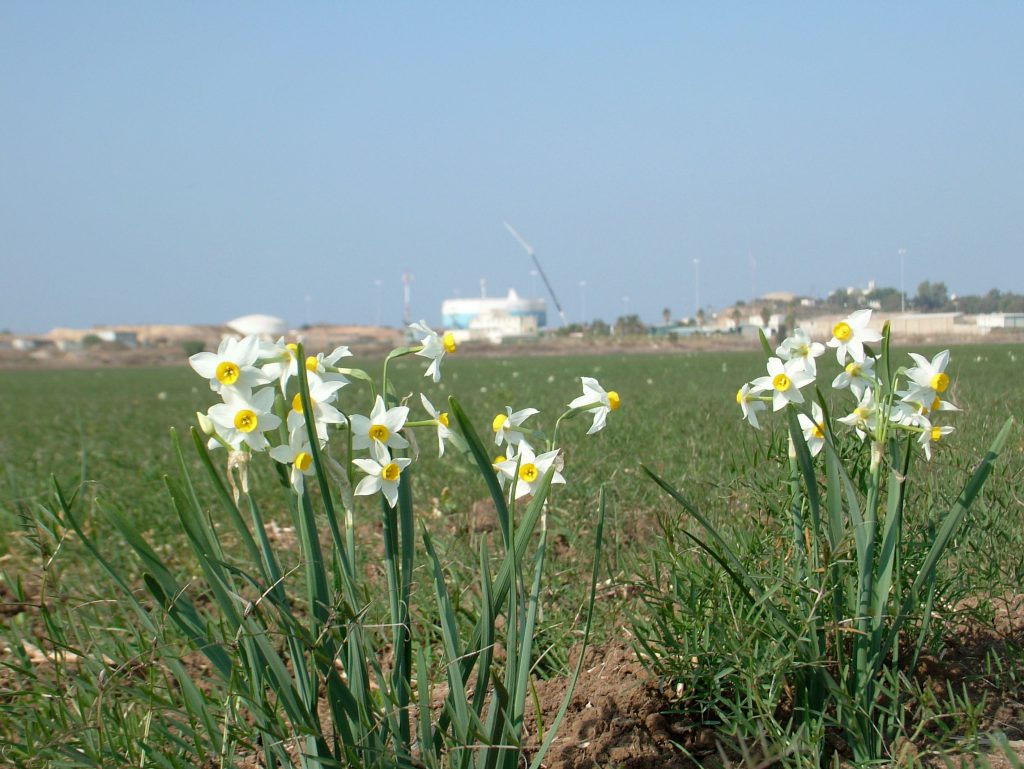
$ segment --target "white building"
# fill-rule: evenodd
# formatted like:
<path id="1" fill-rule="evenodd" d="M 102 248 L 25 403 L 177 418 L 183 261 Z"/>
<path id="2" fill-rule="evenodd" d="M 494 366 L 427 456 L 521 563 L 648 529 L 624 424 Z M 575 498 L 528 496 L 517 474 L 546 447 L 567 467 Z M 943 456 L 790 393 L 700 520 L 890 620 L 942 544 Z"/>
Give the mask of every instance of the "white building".
<path id="1" fill-rule="evenodd" d="M 237 318 L 226 323 L 228 329 L 244 336 L 254 335 L 267 340 L 272 341 L 286 334 L 289 328 L 283 319 L 273 316 L 261 314 L 253 314 Z"/>
<path id="2" fill-rule="evenodd" d="M 976 321 L 978 326 L 986 329 L 1005 328 L 1021 329 L 1024 328 L 1024 313 L 990 313 L 976 315 Z"/>
<path id="3" fill-rule="evenodd" d="M 510 289 L 506 297 L 485 297 L 445 300 L 442 305 L 442 324 L 447 329 L 470 329 L 474 319 L 483 316 L 533 317 L 538 329 L 546 326 L 547 305 L 545 299 L 529 299 L 520 297 L 514 289 Z"/>
<path id="4" fill-rule="evenodd" d="M 97 329 L 92 333 L 102 341 L 110 343 L 118 343 L 130 348 L 136 348 L 139 343 L 137 332 L 131 331 L 119 331 L 111 329 Z"/>

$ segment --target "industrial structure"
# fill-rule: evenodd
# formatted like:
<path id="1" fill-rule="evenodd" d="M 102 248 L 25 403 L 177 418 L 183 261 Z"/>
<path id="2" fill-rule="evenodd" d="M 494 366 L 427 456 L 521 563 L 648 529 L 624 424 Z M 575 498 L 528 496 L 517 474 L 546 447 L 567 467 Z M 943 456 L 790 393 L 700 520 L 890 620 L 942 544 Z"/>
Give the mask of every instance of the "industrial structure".
<path id="1" fill-rule="evenodd" d="M 505 297 L 486 297 L 485 284 L 481 280 L 481 297 L 447 299 L 442 304 L 442 321 L 444 328 L 453 331 L 458 341 L 465 341 L 473 339 L 486 340 L 496 343 L 509 339 L 535 337 L 547 323 L 547 302 L 543 299 L 521 298 L 513 288 Z"/>
<path id="2" fill-rule="evenodd" d="M 459 298 L 445 300 L 442 305 L 442 323 L 446 329 L 457 330 L 469 329 L 474 320 L 489 316 L 506 316 L 514 318 L 533 318 L 536 329 L 545 327 L 547 322 L 547 302 L 543 299 L 521 298 L 514 289 L 510 289 L 506 297 L 493 297 Z"/>

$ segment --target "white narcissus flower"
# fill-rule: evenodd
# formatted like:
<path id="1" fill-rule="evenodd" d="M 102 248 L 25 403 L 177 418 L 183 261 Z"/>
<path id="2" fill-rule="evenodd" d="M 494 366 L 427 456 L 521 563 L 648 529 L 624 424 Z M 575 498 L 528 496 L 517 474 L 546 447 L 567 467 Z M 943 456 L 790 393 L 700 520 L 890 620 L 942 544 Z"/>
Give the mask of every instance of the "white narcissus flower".
<path id="1" fill-rule="evenodd" d="M 271 345 L 263 345 L 260 357 L 267 361 L 261 368 L 270 381 L 277 380 L 283 396 L 287 391 L 287 382 L 290 377 L 297 375 L 297 357 L 298 345 L 294 343 L 285 343 L 283 336 Z"/>
<path id="2" fill-rule="evenodd" d="M 270 449 L 269 455 L 278 462 L 282 464 L 290 465 L 290 481 L 293 489 L 298 495 L 303 492 L 304 485 L 303 476 L 313 474 L 315 470 L 308 440 L 305 429 L 295 429 L 290 431 L 288 444 L 282 444 Z"/>
<path id="3" fill-rule="evenodd" d="M 269 380 L 278 380 L 282 394 L 287 394 L 287 385 L 290 378 L 298 375 L 298 344 L 294 343 L 285 344 L 282 337 L 272 345 L 264 344 L 261 357 L 268 361 L 262 366 L 262 370 Z M 352 355 L 347 346 L 337 347 L 330 355 L 321 354 L 306 356 L 305 365 L 310 385 L 319 380 L 338 382 L 343 386 L 350 382 L 342 373 L 329 371 L 329 367 L 335 367 L 340 358 Z"/>
<path id="4" fill-rule="evenodd" d="M 951 402 L 943 400 L 930 388 L 917 387 L 909 390 L 897 390 L 896 395 L 901 399 L 894 404 L 891 419 L 904 425 L 922 428 L 930 423 L 931 415 L 937 412 L 960 411 L 958 407 Z"/>
<path id="5" fill-rule="evenodd" d="M 332 370 L 337 367 L 338 361 L 344 357 L 351 357 L 352 354 L 347 346 L 339 346 L 329 354 L 319 353 L 315 356 L 306 356 L 305 367 L 307 371 L 307 375 L 310 380 L 317 378 L 332 382 L 339 382 L 343 385 L 349 384 L 350 380 L 339 372 Z"/>
<path id="6" fill-rule="evenodd" d="M 569 408 L 573 409 L 591 407 L 594 416 L 592 425 L 587 434 L 592 434 L 604 428 L 607 416 L 612 411 L 617 410 L 620 406 L 620 397 L 616 391 L 605 391 L 596 378 L 589 377 L 580 377 L 584 393 L 568 404 Z"/>
<path id="7" fill-rule="evenodd" d="M 435 383 L 440 381 L 441 375 L 441 362 L 446 353 L 456 353 L 457 346 L 454 334 L 450 331 L 440 335 L 434 331 L 422 320 L 417 323 L 410 324 L 409 328 L 423 335 L 420 340 L 421 348 L 415 354 L 432 360 L 426 371 L 424 376 L 432 376 Z"/>
<path id="8" fill-rule="evenodd" d="M 449 417 L 447 412 L 440 412 L 434 408 L 432 404 L 425 395 L 421 393 L 421 401 L 425 409 L 435 421 L 437 430 L 439 456 L 444 455 L 445 445 L 445 441 L 449 439 L 451 435 L 451 431 L 449 427 Z"/>
<path id="9" fill-rule="evenodd" d="M 772 357 L 767 360 L 767 376 L 757 378 L 750 383 L 753 392 L 772 392 L 773 411 L 781 410 L 790 402 L 799 404 L 805 401 L 799 389 L 814 381 L 814 376 L 807 373 L 799 362 L 790 361 L 784 364 L 779 358 Z"/>
<path id="10" fill-rule="evenodd" d="M 893 403 L 889 417 L 890 421 L 909 427 L 921 429 L 930 429 L 930 423 L 928 416 L 928 409 L 919 402 L 908 400 L 901 400 Z M 904 391 L 903 395 L 910 395 Z"/>
<path id="11" fill-rule="evenodd" d="M 877 408 L 874 402 L 873 390 L 869 388 L 865 390 L 857 406 L 852 413 L 836 420 L 854 429 L 858 437 L 862 442 L 867 435 L 874 435 L 877 427 Z"/>
<path id="12" fill-rule="evenodd" d="M 394 508 L 397 503 L 399 482 L 402 471 L 409 466 L 412 460 L 408 458 L 392 458 L 384 445 L 374 442 L 372 446 L 373 459 L 358 458 L 351 460 L 355 465 L 368 475 L 355 487 L 354 495 L 372 495 L 379 491 L 383 493 L 389 505 Z"/>
<path id="13" fill-rule="evenodd" d="M 496 456 L 492 462 L 492 467 L 494 470 L 502 490 L 505 490 L 510 480 L 509 476 L 502 472 L 500 466 L 506 461 L 515 459 L 515 446 L 509 446 L 506 454 Z"/>
<path id="14" fill-rule="evenodd" d="M 863 362 L 865 358 L 864 343 L 878 342 L 882 336 L 877 332 L 867 327 L 872 312 L 869 308 L 856 311 L 833 327 L 833 336 L 827 343 L 828 347 L 836 348 L 837 359 L 840 365 L 845 365 L 847 354 L 858 362 Z"/>
<path id="15" fill-rule="evenodd" d="M 272 388 L 265 388 L 255 393 L 225 388 L 222 392 L 224 403 L 214 405 L 209 409 L 208 416 L 217 429 L 218 433 L 228 445 L 237 450 L 245 442 L 253 451 L 262 451 L 269 445 L 264 435 L 266 431 L 278 428 L 281 419 L 271 412 L 275 396 Z M 211 437 L 210 444 L 211 449 L 217 445 L 216 439 Z"/>
<path id="16" fill-rule="evenodd" d="M 786 338 L 776 350 L 778 357 L 784 361 L 798 361 L 802 363 L 804 370 L 812 375 L 816 375 L 816 364 L 814 359 L 824 353 L 826 347 L 818 342 L 813 342 L 805 330 L 797 327 L 792 336 Z"/>
<path id="17" fill-rule="evenodd" d="M 517 430 L 527 418 L 540 412 L 536 408 L 528 408 L 513 412 L 511 407 L 506 407 L 506 414 L 497 414 L 492 421 L 492 430 L 495 434 L 495 444 L 500 446 L 503 442 L 507 442 L 509 446 L 518 446 L 522 444 L 529 447 L 529 443 L 525 438 L 522 431 Z"/>
<path id="18" fill-rule="evenodd" d="M 238 390 L 249 390 L 271 380 L 254 365 L 260 353 L 260 342 L 255 336 L 248 336 L 240 340 L 229 337 L 222 340 L 216 353 L 202 352 L 190 356 L 189 361 L 192 368 L 203 377 L 210 380 L 210 388 L 218 393 L 223 388 Z"/>
<path id="19" fill-rule="evenodd" d="M 398 406 L 387 409 L 382 398 L 378 394 L 369 418 L 361 415 L 352 415 L 350 419 L 354 449 L 367 449 L 373 444 L 385 445 L 395 449 L 403 449 L 408 447 L 408 441 L 399 434 L 408 418 L 409 408 L 404 406 Z"/>
<path id="20" fill-rule="evenodd" d="M 499 472 L 515 483 L 515 499 L 534 493 L 547 471 L 554 463 L 555 467 L 551 480 L 552 484 L 558 483 L 564 484 L 565 480 L 558 470 L 557 458 L 559 453 L 558 449 L 535 456 L 532 448 L 520 442 L 518 456 L 495 464 Z"/>
<path id="21" fill-rule="evenodd" d="M 940 411 L 961 411 L 961 409 L 951 402 L 943 400 L 937 396 L 936 396 L 929 405 L 928 410 L 932 413 Z"/>
<path id="22" fill-rule="evenodd" d="M 961 411 L 953 402 L 943 400 L 930 388 L 915 388 L 908 390 L 897 390 L 896 394 L 900 399 L 896 407 L 903 411 L 912 410 L 922 415 L 926 415 L 939 411 Z"/>
<path id="23" fill-rule="evenodd" d="M 736 398 L 736 402 L 741 408 L 744 417 L 754 428 L 759 429 L 759 425 L 757 413 L 767 409 L 767 404 L 759 397 L 750 393 L 750 384 L 746 383 L 737 391 Z"/>
<path id="24" fill-rule="evenodd" d="M 877 379 L 874 371 L 875 359 L 866 356 L 862 362 L 852 360 L 846 364 L 844 370 L 832 381 L 832 387 L 836 389 L 844 389 L 848 387 L 859 401 L 867 389 L 877 384 Z"/>
<path id="25" fill-rule="evenodd" d="M 823 413 L 821 407 L 816 403 L 811 403 L 812 419 L 803 414 L 798 414 L 798 421 L 802 428 L 803 436 L 812 457 L 816 456 L 823 449 L 825 438 L 825 429 Z"/>
<path id="26" fill-rule="evenodd" d="M 310 398 L 313 409 L 315 425 L 318 437 L 322 445 L 328 440 L 327 425 L 331 424 L 342 425 L 346 424 L 346 417 L 331 404 L 337 397 L 337 391 L 345 385 L 338 381 L 325 381 L 321 379 L 310 377 L 308 381 L 310 392 Z M 289 431 L 301 428 L 305 423 L 301 394 L 297 392 L 292 400 L 292 408 L 287 417 L 287 424 Z"/>
<path id="27" fill-rule="evenodd" d="M 912 390 L 914 400 L 930 403 L 937 397 L 946 391 L 950 383 L 950 379 L 945 370 L 949 362 L 949 350 L 944 350 L 930 360 L 916 353 L 910 353 L 910 355 L 918 365 L 906 370 L 906 375 L 915 386 Z"/>
<path id="28" fill-rule="evenodd" d="M 954 431 L 954 427 L 945 425 L 941 426 L 935 425 L 928 425 L 921 433 L 918 440 L 924 451 L 927 460 L 931 460 L 932 447 L 932 443 L 937 443 L 947 435 Z"/>

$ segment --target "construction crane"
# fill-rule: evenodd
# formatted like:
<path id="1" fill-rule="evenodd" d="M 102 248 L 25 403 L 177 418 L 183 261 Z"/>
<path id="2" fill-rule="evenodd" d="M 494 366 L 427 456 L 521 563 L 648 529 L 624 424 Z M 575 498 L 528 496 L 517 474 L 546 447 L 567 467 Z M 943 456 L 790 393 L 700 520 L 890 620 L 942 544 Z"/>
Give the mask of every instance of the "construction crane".
<path id="1" fill-rule="evenodd" d="M 561 319 L 563 326 L 567 325 L 567 321 L 565 313 L 537 257 L 533 248 L 508 222 L 504 222 L 504 226 L 522 247 L 531 258 L 536 266 L 537 270 L 550 294 Z"/>

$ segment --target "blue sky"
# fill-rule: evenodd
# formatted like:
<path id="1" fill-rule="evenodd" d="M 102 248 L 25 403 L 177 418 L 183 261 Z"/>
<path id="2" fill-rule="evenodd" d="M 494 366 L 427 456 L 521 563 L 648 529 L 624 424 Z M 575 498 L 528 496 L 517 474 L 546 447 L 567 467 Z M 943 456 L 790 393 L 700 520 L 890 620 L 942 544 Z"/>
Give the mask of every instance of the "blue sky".
<path id="1" fill-rule="evenodd" d="M 533 290 L 532 264 L 501 224 L 509 220 L 534 245 L 571 321 L 581 316 L 585 280 L 587 315 L 612 320 L 626 308 L 647 320 L 693 313 L 697 294 L 693 259 L 700 259 L 699 301 L 712 309 L 758 292 L 785 289 L 814 294 L 869 281 L 900 286 L 898 249 L 906 248 L 906 287 L 912 294 L 921 279 L 944 280 L 953 292 L 1024 291 L 1024 89 L 1023 4 L 659 3 L 82 3 L 9 1 L 0 5 L 0 327 L 21 331 L 124 322 L 219 322 L 254 311 L 279 315 L 290 321 L 375 322 L 400 323 L 403 275 L 411 272 L 413 316 L 439 324 L 442 298 L 476 295 L 484 277 L 492 294 Z"/>

